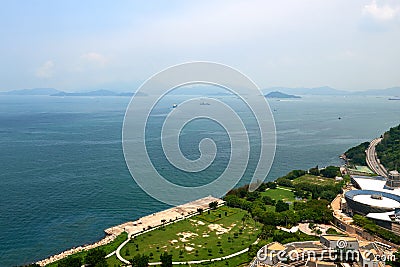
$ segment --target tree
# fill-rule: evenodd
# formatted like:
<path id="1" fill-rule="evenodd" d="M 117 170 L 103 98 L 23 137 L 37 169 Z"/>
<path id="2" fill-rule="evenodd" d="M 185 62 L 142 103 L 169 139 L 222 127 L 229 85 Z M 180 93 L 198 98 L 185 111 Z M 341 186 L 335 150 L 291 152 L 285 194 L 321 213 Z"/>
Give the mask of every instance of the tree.
<path id="1" fill-rule="evenodd" d="M 306 171 L 302 170 L 294 170 L 290 172 L 284 176 L 284 178 L 292 180 L 296 178 L 300 177 L 306 174 Z"/>
<path id="2" fill-rule="evenodd" d="M 246 212 L 242 218 L 242 226 L 243 228 L 245 223 L 250 217 L 248 213 L 247 213 Z"/>
<path id="3" fill-rule="evenodd" d="M 273 234 L 276 229 L 276 227 L 272 225 L 264 225 L 261 230 L 261 232 L 258 237 L 264 240 L 266 240 L 271 237 L 272 237 Z"/>
<path id="4" fill-rule="evenodd" d="M 276 201 L 269 196 L 263 196 L 262 198 L 262 202 L 266 205 L 275 205 L 276 203 Z"/>
<path id="5" fill-rule="evenodd" d="M 130 260 L 132 267 L 147 267 L 149 263 L 149 257 L 146 255 L 137 254 L 135 257 Z"/>
<path id="6" fill-rule="evenodd" d="M 160 255 L 161 265 L 161 267 L 172 267 L 172 255 L 167 253 L 168 252 L 164 252 L 164 253 Z"/>
<path id="7" fill-rule="evenodd" d="M 329 190 L 327 191 L 325 191 L 321 192 L 320 197 L 323 199 L 327 199 L 325 200 L 331 201 L 335 198 L 337 194 L 333 191 Z"/>
<path id="8" fill-rule="evenodd" d="M 301 190 L 302 189 L 296 188 L 293 192 L 295 197 L 305 199 L 303 198 L 308 198 L 309 194 L 309 192 Z"/>
<path id="9" fill-rule="evenodd" d="M 267 184 L 266 184 L 268 188 L 272 189 L 276 189 L 277 185 L 275 182 L 267 182 Z"/>
<path id="10" fill-rule="evenodd" d="M 85 264 L 92 267 L 107 267 L 108 265 L 105 258 L 106 254 L 106 253 L 104 250 L 100 249 L 92 249 L 91 251 L 90 249 L 85 258 Z"/>
<path id="11" fill-rule="evenodd" d="M 216 201 L 211 202 L 209 204 L 209 208 L 212 209 L 216 209 L 218 206 L 218 202 Z"/>
<path id="12" fill-rule="evenodd" d="M 293 184 L 291 180 L 283 177 L 279 178 L 276 181 L 277 184 L 281 186 L 292 187 L 293 187 Z"/>
<path id="13" fill-rule="evenodd" d="M 323 176 L 329 178 L 334 178 L 339 175 L 340 175 L 340 168 L 335 166 L 329 166 L 324 169 L 321 170 L 320 173 Z"/>
<path id="14" fill-rule="evenodd" d="M 265 183 L 261 183 L 257 189 L 255 190 L 259 192 L 263 192 L 267 189 L 267 185 Z"/>
<path id="15" fill-rule="evenodd" d="M 309 170 L 309 174 L 316 176 L 319 176 L 320 174 L 318 166 L 315 167 L 310 169 Z"/>
<path id="16" fill-rule="evenodd" d="M 203 212 L 203 208 L 197 208 L 197 212 L 200 214 L 204 213 Z"/>
<path id="17" fill-rule="evenodd" d="M 277 212 L 282 212 L 288 210 L 289 210 L 289 204 L 282 201 L 283 200 L 278 200 L 275 206 L 276 209 L 274 210 Z"/>
<path id="18" fill-rule="evenodd" d="M 249 192 L 247 195 L 247 200 L 251 202 L 255 200 L 260 197 L 260 192 L 256 191 L 252 192 Z"/>

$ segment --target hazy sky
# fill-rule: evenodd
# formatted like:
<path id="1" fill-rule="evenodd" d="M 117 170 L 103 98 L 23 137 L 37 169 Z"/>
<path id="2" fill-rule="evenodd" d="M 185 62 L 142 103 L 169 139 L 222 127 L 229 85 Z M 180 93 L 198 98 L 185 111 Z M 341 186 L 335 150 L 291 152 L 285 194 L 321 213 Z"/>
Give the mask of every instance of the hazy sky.
<path id="1" fill-rule="evenodd" d="M 0 90 L 40 87 L 53 87 L 61 90 L 72 91 L 103 88 L 126 91 L 135 89 L 140 82 L 157 72 L 169 66 L 188 61 L 204 60 L 224 63 L 241 70 L 263 88 L 274 86 L 303 87 L 330 86 L 340 89 L 355 90 L 400 86 L 400 2 L 396 0 L 390 1 L 333 0 L 213 1 L 100 1 L 46 0 L 26 1 L 18 0 L 0 0 L 0 78 Z"/>

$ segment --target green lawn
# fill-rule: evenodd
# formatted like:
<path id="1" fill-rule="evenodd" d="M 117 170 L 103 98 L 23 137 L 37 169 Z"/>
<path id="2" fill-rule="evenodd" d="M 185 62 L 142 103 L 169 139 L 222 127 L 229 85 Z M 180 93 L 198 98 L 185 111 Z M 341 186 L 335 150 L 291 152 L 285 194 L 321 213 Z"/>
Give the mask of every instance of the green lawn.
<path id="1" fill-rule="evenodd" d="M 262 196 L 268 196 L 277 201 L 277 200 L 281 200 L 285 202 L 291 202 L 295 201 L 295 197 L 293 192 L 289 189 L 283 188 L 279 188 L 275 189 L 269 189 L 264 192 L 261 193 Z"/>
<path id="2" fill-rule="evenodd" d="M 239 209 L 225 207 L 221 207 L 216 210 L 198 215 L 186 220 L 175 223 L 139 236 L 128 243 L 121 251 L 121 255 L 128 260 L 139 253 L 148 255 L 152 255 L 150 262 L 154 262 L 159 261 L 159 255 L 165 251 L 167 251 L 173 255 L 173 261 L 185 261 L 211 259 L 225 256 L 237 252 L 246 248 L 257 239 L 260 225 L 255 223 L 251 218 L 242 226 L 242 218 L 246 212 Z M 222 266 L 220 265 L 210 265 L 211 266 Z M 231 264 L 227 266 L 237 266 Z"/>
<path id="3" fill-rule="evenodd" d="M 293 180 L 293 183 L 294 185 L 302 183 L 307 183 L 319 185 L 334 185 L 338 182 L 333 178 L 327 178 L 306 174 L 306 175 L 299 177 Z"/>
<path id="4" fill-rule="evenodd" d="M 115 253 L 114 255 L 108 258 L 107 257 L 107 262 L 109 267 L 118 267 L 122 265 L 121 261 L 118 261 L 120 260 L 116 257 Z"/>

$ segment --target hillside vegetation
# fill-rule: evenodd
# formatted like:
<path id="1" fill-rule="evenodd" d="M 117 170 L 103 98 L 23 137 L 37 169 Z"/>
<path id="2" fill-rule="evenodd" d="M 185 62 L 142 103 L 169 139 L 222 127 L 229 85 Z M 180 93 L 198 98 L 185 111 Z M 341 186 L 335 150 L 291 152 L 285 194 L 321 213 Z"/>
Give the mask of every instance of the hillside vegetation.
<path id="1" fill-rule="evenodd" d="M 383 139 L 381 143 L 377 145 L 376 150 L 379 158 L 381 162 L 388 170 L 392 170 L 396 169 L 400 172 L 400 125 L 392 128 L 383 135 Z"/>
<path id="2" fill-rule="evenodd" d="M 346 156 L 350 164 L 355 165 L 367 166 L 366 165 L 366 155 L 365 151 L 368 147 L 370 143 L 368 142 L 364 142 L 357 146 L 351 148 L 345 152 L 345 156 Z"/>

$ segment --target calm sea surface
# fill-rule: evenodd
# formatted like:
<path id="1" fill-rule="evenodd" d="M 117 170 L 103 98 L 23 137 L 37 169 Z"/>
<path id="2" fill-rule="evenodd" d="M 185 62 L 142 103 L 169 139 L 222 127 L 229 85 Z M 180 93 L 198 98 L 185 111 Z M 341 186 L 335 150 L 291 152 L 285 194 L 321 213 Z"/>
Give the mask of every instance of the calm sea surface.
<path id="1" fill-rule="evenodd" d="M 0 96 L 0 266 L 14 266 L 38 260 L 72 247 L 96 241 L 104 236 L 103 230 L 111 226 L 168 208 L 168 206 L 151 198 L 136 185 L 125 164 L 121 144 L 121 130 L 125 110 L 129 102 L 127 97 L 41 97 Z M 305 97 L 299 100 L 268 101 L 274 114 L 277 130 L 277 151 L 274 164 L 267 179 L 273 180 L 293 169 L 306 169 L 316 165 L 323 166 L 341 163 L 338 156 L 350 147 L 378 136 L 387 129 L 400 123 L 400 101 L 389 101 L 385 98 L 358 97 Z M 197 125 L 188 126 L 181 140 L 183 153 L 189 157 L 196 158 L 198 140 L 208 136 L 217 140 L 220 161 L 205 175 L 192 176 L 169 169 L 155 141 L 152 160 L 166 175 L 174 174 L 177 183 L 194 186 L 208 182 L 210 178 L 210 171 L 217 175 L 227 161 L 228 142 L 220 127 L 199 121 Z M 154 114 L 154 119 L 168 111 L 169 104 L 167 100 L 166 106 L 160 106 L 159 114 Z M 254 140 L 252 146 L 258 147 Z M 251 173 L 251 168 L 246 175 Z"/>

